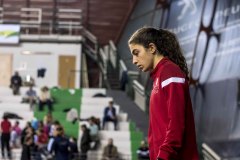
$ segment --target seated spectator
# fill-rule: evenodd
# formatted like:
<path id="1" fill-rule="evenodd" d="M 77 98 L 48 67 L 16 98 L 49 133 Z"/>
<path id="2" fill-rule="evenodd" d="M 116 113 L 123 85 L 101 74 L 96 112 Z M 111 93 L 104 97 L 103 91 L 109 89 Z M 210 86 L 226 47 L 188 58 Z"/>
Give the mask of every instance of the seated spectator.
<path id="1" fill-rule="evenodd" d="M 43 111 L 43 106 L 46 105 L 48 106 L 49 113 L 50 112 L 53 110 L 52 105 L 53 102 L 50 95 L 49 88 L 45 86 L 41 88 L 41 92 L 39 98 L 39 111 Z"/>
<path id="2" fill-rule="evenodd" d="M 35 89 L 34 91 L 32 86 L 30 86 L 25 95 L 23 98 L 22 102 L 25 103 L 29 103 L 30 105 L 30 109 L 33 110 L 34 103 L 35 105 L 37 101 L 37 95 Z"/>
<path id="3" fill-rule="evenodd" d="M 113 105 L 113 101 L 111 101 L 109 102 L 109 106 L 107 106 L 104 110 L 103 125 L 103 130 L 105 126 L 105 123 L 110 121 L 114 123 L 114 129 L 117 130 L 117 119 L 116 110 L 114 106 Z"/>
<path id="4" fill-rule="evenodd" d="M 116 146 L 114 146 L 113 141 L 113 139 L 111 138 L 108 139 L 108 143 L 104 148 L 103 154 L 102 156 L 102 160 L 117 160 L 118 158 L 118 151 Z"/>
<path id="5" fill-rule="evenodd" d="M 19 121 L 16 121 L 13 127 L 12 126 L 11 137 L 12 147 L 15 148 L 16 148 L 20 145 L 16 143 L 20 142 L 21 133 L 22 131 L 20 127 L 19 126 Z"/>
<path id="6" fill-rule="evenodd" d="M 100 122 L 100 118 L 94 117 L 96 116 L 92 116 L 88 118 L 86 118 L 82 119 L 84 118 L 79 118 L 80 121 L 89 121 L 91 118 L 93 122 L 98 126 L 98 130 L 100 130 L 101 129 L 100 124 L 101 126 Z M 74 119 L 72 122 L 74 125 L 78 119 Z"/>
<path id="7" fill-rule="evenodd" d="M 98 132 L 99 130 L 97 125 L 95 124 L 94 119 L 90 119 L 89 122 L 89 127 L 91 139 L 92 143 L 93 141 L 93 146 L 91 148 L 95 150 L 96 149 L 97 149 L 99 142 Z"/>
<path id="8" fill-rule="evenodd" d="M 137 152 L 138 158 L 138 160 L 149 160 L 150 159 L 149 154 L 149 149 L 145 141 L 141 141 L 141 145 L 138 149 Z"/>

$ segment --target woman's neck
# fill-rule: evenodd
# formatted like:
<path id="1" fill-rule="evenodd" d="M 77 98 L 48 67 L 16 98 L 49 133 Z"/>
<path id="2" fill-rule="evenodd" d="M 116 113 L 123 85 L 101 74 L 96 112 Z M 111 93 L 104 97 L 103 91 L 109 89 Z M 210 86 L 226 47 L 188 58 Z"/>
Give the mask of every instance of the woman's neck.
<path id="1" fill-rule="evenodd" d="M 157 64 L 165 57 L 160 54 L 156 54 L 153 61 L 153 70 L 157 65 Z"/>

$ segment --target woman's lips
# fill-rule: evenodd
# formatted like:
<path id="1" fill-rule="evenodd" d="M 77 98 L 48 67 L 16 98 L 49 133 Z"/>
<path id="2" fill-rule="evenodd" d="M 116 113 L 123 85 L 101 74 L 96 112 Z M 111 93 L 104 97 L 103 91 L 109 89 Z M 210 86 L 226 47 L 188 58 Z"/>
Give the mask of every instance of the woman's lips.
<path id="1" fill-rule="evenodd" d="M 138 68 L 142 70 L 143 68 L 143 66 L 139 65 Z"/>

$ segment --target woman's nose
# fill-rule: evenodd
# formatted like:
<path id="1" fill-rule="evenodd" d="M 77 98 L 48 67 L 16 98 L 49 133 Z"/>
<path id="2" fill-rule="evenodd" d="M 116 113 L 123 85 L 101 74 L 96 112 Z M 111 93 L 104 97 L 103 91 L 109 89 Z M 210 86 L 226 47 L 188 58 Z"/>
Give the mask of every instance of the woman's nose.
<path id="1" fill-rule="evenodd" d="M 137 63 L 136 57 L 135 59 L 133 56 L 133 59 L 132 63 L 136 65 Z"/>

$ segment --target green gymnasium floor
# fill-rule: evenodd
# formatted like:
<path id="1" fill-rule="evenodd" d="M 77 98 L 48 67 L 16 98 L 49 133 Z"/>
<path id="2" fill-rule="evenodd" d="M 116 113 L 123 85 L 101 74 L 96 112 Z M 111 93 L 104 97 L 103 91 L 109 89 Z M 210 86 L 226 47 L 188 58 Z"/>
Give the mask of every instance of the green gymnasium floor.
<path id="1" fill-rule="evenodd" d="M 136 160 L 138 159 L 137 156 L 136 152 L 138 149 L 142 140 L 144 140 L 144 137 L 143 132 L 139 131 L 137 131 L 138 129 L 137 130 L 136 125 L 135 123 L 130 121 L 130 125 L 129 123 L 130 127 L 129 126 L 130 130 L 130 134 L 131 142 L 132 160 Z"/>

